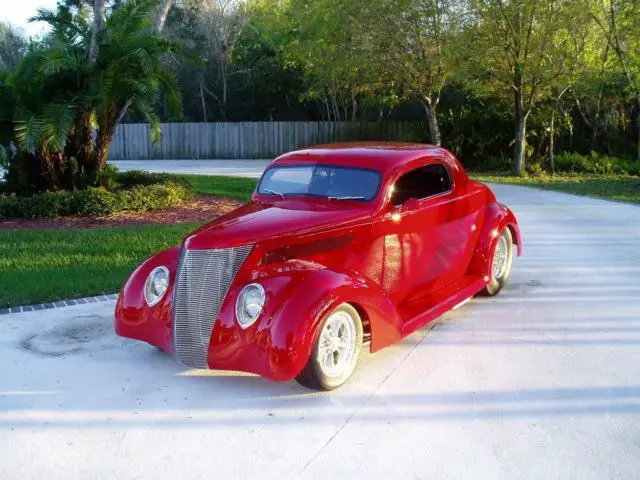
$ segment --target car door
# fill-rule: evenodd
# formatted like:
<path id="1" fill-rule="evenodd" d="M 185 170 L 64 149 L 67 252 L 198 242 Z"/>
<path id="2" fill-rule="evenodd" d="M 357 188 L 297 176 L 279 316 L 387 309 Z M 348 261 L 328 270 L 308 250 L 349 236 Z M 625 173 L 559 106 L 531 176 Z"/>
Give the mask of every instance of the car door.
<path id="1" fill-rule="evenodd" d="M 381 281 L 383 288 L 396 304 L 401 304 L 424 295 L 453 281 L 464 273 L 464 259 L 474 215 L 466 209 L 467 202 L 458 202 L 456 191 L 449 168 L 445 162 L 434 160 L 403 173 L 395 182 L 387 209 L 375 227 L 379 235 L 383 237 L 384 262 Z"/>

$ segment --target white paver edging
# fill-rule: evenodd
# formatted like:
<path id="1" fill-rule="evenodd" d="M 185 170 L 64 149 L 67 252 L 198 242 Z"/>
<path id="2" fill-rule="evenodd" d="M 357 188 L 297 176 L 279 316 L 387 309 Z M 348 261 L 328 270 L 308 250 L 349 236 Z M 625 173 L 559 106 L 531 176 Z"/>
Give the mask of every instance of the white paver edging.
<path id="1" fill-rule="evenodd" d="M 4 315 L 12 313 L 24 313 L 33 311 L 57 308 L 61 308 L 76 305 L 101 302 L 105 301 L 116 300 L 118 296 L 118 292 L 113 294 L 99 295 L 73 299 L 55 301 L 43 303 L 10 307 L 0 309 L 0 315 Z"/>

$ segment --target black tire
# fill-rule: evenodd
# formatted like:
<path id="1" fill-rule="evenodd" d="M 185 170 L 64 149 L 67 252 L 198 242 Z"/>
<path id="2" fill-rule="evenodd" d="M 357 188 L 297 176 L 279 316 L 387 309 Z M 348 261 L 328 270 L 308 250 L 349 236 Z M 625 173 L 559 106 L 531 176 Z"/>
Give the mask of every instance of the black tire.
<path id="1" fill-rule="evenodd" d="M 336 389 L 346 383 L 354 372 L 357 365 L 363 341 L 363 330 L 361 318 L 355 308 L 345 302 L 325 316 L 319 328 L 316 341 L 314 347 L 305 367 L 300 374 L 296 377 L 296 381 L 305 387 L 315 390 L 327 391 Z M 328 376 L 323 370 L 319 362 L 319 352 L 322 339 L 322 333 L 325 329 L 330 318 L 335 314 L 341 312 L 345 312 L 353 321 L 353 325 L 355 328 L 355 335 L 352 343 L 355 350 L 350 360 L 345 364 L 342 372 L 336 376 Z"/>
<path id="2" fill-rule="evenodd" d="M 501 291 L 508 281 L 512 269 L 513 253 L 513 240 L 511 232 L 509 228 L 505 227 L 499 235 L 491 253 L 491 277 L 489 282 L 481 294 L 485 296 L 495 296 Z M 494 276 L 493 265 L 498 245 L 502 238 L 506 243 L 506 264 L 503 273 L 498 277 Z"/>

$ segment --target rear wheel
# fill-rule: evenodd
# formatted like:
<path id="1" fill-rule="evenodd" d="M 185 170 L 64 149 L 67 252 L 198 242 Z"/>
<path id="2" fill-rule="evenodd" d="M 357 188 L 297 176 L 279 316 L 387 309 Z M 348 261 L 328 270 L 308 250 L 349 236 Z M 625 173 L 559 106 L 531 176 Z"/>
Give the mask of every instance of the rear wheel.
<path id="1" fill-rule="evenodd" d="M 491 266 L 491 277 L 483 293 L 488 296 L 493 296 L 498 294 L 506 284 L 511 273 L 513 256 L 513 240 L 511 232 L 509 228 L 505 227 L 499 235 L 495 244 L 492 255 Z"/>
<path id="2" fill-rule="evenodd" d="M 348 380 L 356 368 L 363 340 L 363 331 L 361 319 L 357 311 L 350 305 L 345 303 L 341 305 L 327 315 L 320 326 L 319 333 L 313 350 L 304 369 L 296 378 L 299 383 L 308 388 L 318 390 L 332 390 L 341 386 Z"/>

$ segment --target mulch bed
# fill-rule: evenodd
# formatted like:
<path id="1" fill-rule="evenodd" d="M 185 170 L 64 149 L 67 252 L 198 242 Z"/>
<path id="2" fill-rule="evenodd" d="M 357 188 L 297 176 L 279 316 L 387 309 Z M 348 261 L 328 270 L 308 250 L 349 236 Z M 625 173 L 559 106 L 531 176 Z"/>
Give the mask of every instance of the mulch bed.
<path id="1" fill-rule="evenodd" d="M 210 220 L 231 211 L 240 206 L 244 202 L 221 197 L 201 195 L 196 197 L 194 201 L 178 206 L 167 209 L 144 212 L 123 212 L 102 216 L 88 216 L 84 217 L 66 216 L 47 219 L 18 219 L 0 220 L 0 230 L 34 229 L 51 228 L 55 229 L 64 228 L 94 228 L 112 226 L 118 226 L 156 224 L 192 223 Z"/>

